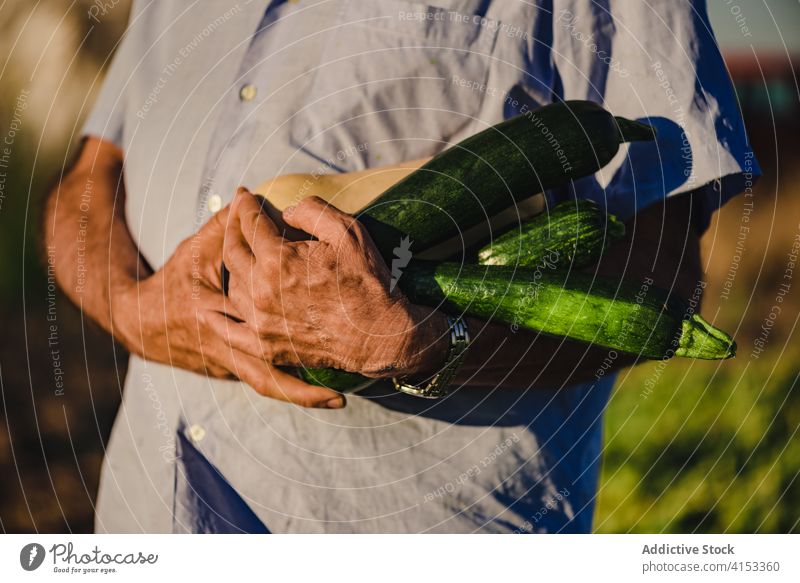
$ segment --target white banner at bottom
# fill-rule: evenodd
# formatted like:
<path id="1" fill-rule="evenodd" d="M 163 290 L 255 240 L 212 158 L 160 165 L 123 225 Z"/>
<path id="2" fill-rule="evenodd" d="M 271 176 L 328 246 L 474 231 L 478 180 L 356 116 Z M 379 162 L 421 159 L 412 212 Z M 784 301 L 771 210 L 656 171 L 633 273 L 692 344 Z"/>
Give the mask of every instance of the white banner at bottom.
<path id="1" fill-rule="evenodd" d="M 757 581 L 761 582 L 800 581 L 800 538 L 794 535 L 550 535 L 506 536 L 494 535 L 21 535 L 0 535 L 0 581 L 137 581 L 219 581 L 225 583 L 244 580 L 275 581 L 295 580 L 356 583 L 361 582 L 497 581 L 498 576 L 522 581 L 551 580 L 574 581 L 583 576 L 592 581 Z"/>

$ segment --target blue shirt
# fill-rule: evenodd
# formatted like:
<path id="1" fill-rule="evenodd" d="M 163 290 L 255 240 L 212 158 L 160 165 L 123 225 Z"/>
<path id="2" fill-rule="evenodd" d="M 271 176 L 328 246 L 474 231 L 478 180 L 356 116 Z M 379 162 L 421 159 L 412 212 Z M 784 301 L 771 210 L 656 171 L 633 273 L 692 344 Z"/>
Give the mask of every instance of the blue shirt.
<path id="1" fill-rule="evenodd" d="M 627 146 L 598 174 L 547 194 L 551 201 L 574 194 L 596 200 L 624 219 L 667 197 L 694 190 L 699 228 L 704 228 L 712 211 L 743 188 L 748 173 L 757 173 L 728 77 L 709 26 L 704 2 L 661 0 L 623 2 L 436 0 L 424 5 L 404 0 L 345 0 L 156 2 L 134 1 L 130 22 L 84 132 L 118 143 L 125 153 L 126 216 L 131 231 L 146 260 L 156 268 L 243 184 L 253 186 L 272 176 L 289 173 L 353 171 L 427 156 L 504 119 L 559 99 L 590 99 L 601 103 L 615 115 L 647 120 L 659 128 L 658 141 Z M 590 531 L 602 451 L 602 420 L 614 377 L 599 369 L 595 382 L 547 390 L 492 387 L 461 388 L 437 403 L 399 394 L 383 383 L 350 398 L 346 410 L 308 410 L 262 397 L 241 383 L 219 380 L 131 357 L 123 400 L 103 466 L 96 521 L 99 532 L 582 532 Z"/>

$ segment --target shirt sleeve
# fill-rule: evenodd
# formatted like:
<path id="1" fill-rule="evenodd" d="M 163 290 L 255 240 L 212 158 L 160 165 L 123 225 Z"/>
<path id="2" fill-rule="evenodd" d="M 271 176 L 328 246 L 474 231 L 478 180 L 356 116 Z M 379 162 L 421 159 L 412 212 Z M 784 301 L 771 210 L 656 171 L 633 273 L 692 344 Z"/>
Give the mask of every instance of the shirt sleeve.
<path id="1" fill-rule="evenodd" d="M 571 189 L 547 194 L 557 199 L 570 195 L 593 199 L 625 220 L 648 206 L 670 196 L 693 191 L 695 227 L 700 233 L 707 228 L 711 214 L 730 198 L 750 187 L 761 171 L 749 145 L 736 97 L 708 18 L 705 2 L 687 0 L 613 1 L 555 0 L 553 22 L 554 99 L 585 99 L 598 102 L 615 115 L 646 122 L 657 128 L 657 140 L 624 145 L 611 163 L 594 176 L 576 181 Z"/>
<path id="2" fill-rule="evenodd" d="M 82 128 L 81 136 L 93 136 L 115 144 L 118 148 L 123 149 L 124 124 L 127 110 L 126 88 L 130 81 L 135 63 L 131 59 L 131 37 L 127 31 L 113 57 L 97 99 Z"/>

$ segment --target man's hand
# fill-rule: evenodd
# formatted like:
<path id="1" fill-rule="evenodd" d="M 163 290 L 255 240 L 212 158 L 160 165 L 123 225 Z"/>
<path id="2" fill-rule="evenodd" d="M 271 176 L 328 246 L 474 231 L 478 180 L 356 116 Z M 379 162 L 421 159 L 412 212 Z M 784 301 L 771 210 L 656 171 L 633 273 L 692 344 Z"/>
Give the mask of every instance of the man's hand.
<path id="1" fill-rule="evenodd" d="M 248 330 L 244 324 L 227 316 L 226 312 L 235 315 L 235 311 L 222 293 L 218 267 L 222 258 L 223 238 L 229 209 L 225 208 L 211 218 L 197 234 L 182 242 L 163 267 L 145 279 L 116 292 L 113 299 L 117 332 L 128 349 L 148 359 L 219 378 L 238 378 L 263 395 L 311 407 L 339 408 L 345 404 L 343 398 L 333 391 L 307 384 L 296 377 L 278 369 L 269 362 L 232 347 L 228 337 L 237 337 Z"/>
<path id="2" fill-rule="evenodd" d="M 75 163 L 48 200 L 45 216 L 45 238 L 55 255 L 56 278 L 65 293 L 89 316 L 114 335 L 128 350 L 149 359 L 220 378 L 239 378 L 264 395 L 306 406 L 336 408 L 344 406 L 344 398 L 334 391 L 310 385 L 264 361 L 231 346 L 227 338 L 247 330 L 246 326 L 226 316 L 232 309 L 221 292 L 219 271 L 225 226 L 230 210 L 220 211 L 195 235 L 184 241 L 161 269 L 153 273 L 141 257 L 127 227 L 124 215 L 125 195 L 122 178 L 122 152 L 112 144 L 88 138 Z M 77 271 L 77 230 L 81 224 L 87 225 L 85 252 L 85 283 Z M 92 206 L 88 211 L 81 209 L 81 197 L 87 183 L 93 186 Z"/>
<path id="3" fill-rule="evenodd" d="M 283 222 L 313 236 L 313 240 L 291 241 L 283 237 L 273 221 L 263 212 L 258 198 L 245 189 L 240 189 L 232 206 L 225 237 L 224 261 L 231 274 L 229 296 L 235 310 L 249 325 L 230 335 L 231 344 L 242 351 L 278 364 L 336 368 L 375 377 L 434 372 L 444 358 L 447 348 L 445 318 L 433 310 L 411 304 L 397 289 L 390 291 L 390 272 L 363 226 L 355 219 L 316 197 L 309 197 L 283 212 Z"/>

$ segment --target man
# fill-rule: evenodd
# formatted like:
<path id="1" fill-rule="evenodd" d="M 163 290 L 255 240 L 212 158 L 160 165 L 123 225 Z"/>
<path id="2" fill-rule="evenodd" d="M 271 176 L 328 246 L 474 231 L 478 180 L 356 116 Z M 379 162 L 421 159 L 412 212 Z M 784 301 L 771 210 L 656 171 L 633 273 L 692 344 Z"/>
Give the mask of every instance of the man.
<path id="1" fill-rule="evenodd" d="M 589 532 L 601 458 L 601 421 L 617 369 L 633 360 L 595 347 L 540 336 L 491 322 L 467 319 L 471 341 L 447 397 L 433 402 L 396 392 L 390 376 L 421 384 L 451 361 L 450 321 L 434 310 L 412 305 L 389 285 L 390 274 L 362 227 L 335 207 L 309 196 L 277 218 L 316 238 L 286 242 L 250 193 L 236 186 L 257 184 L 270 176 L 350 172 L 423 158 L 503 119 L 560 99 L 592 99 L 621 117 L 645 119 L 660 130 L 657 143 L 631 145 L 596 176 L 546 194 L 549 203 L 572 196 L 594 199 L 627 221 L 628 235 L 596 268 L 598 273 L 661 287 L 687 299 L 700 299 L 699 238 L 713 210 L 742 189 L 744 172 L 757 172 L 703 2 L 629 2 L 611 11 L 605 3 L 439 0 L 431 7 L 394 0 L 273 2 L 134 3 L 130 23 L 89 121 L 79 157 L 47 203 L 45 236 L 56 249 L 57 276 L 66 294 L 132 351 L 124 398 L 109 444 L 100 486 L 96 528 L 116 532 Z M 385 380 L 351 397 L 304 383 L 281 366 L 300 363 L 348 369 Z M 75 259 L 79 225 L 86 226 L 87 256 L 79 274 Z M 223 294 L 219 266 L 223 257 L 233 273 L 229 298 Z"/>

